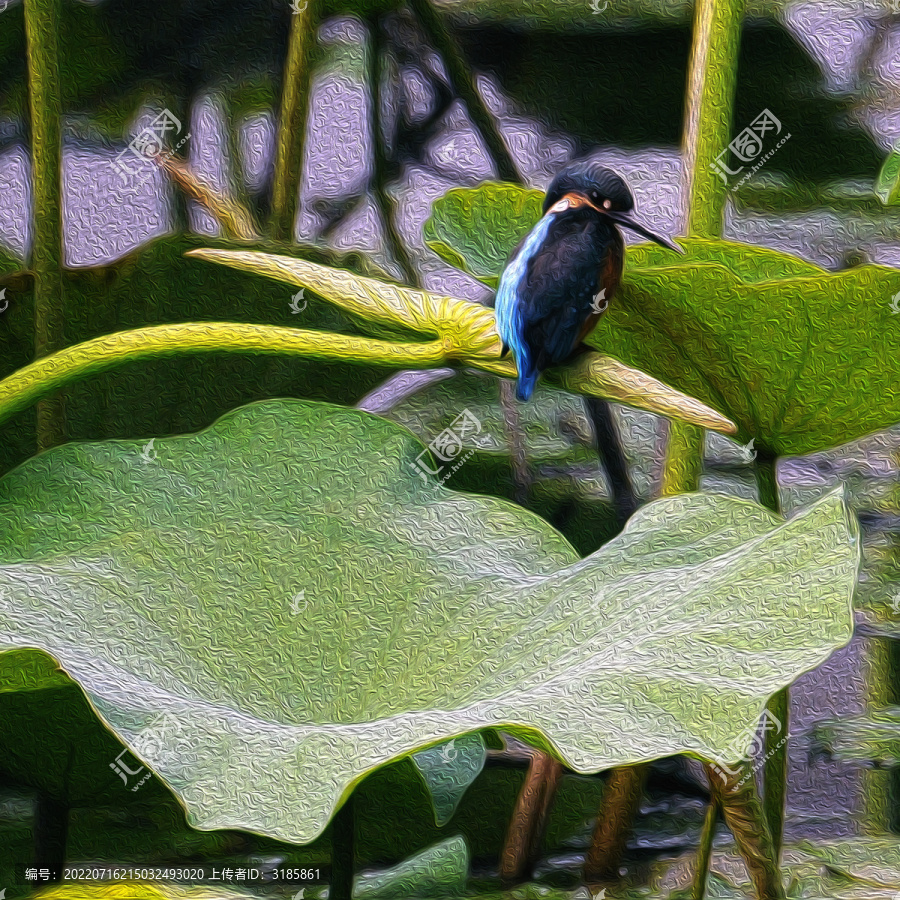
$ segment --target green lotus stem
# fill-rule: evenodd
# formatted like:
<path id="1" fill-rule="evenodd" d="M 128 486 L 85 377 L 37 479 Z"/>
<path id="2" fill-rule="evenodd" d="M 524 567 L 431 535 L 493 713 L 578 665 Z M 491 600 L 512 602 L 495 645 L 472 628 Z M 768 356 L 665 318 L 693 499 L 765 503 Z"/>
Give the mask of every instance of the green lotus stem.
<path id="1" fill-rule="evenodd" d="M 293 242 L 302 172 L 309 104 L 312 53 L 316 40 L 316 28 L 318 21 L 318 0 L 308 0 L 301 11 L 292 13 L 288 51 L 283 77 L 280 111 L 277 128 L 271 228 L 271 235 L 276 241 Z"/>
<path id="2" fill-rule="evenodd" d="M 659 414 L 679 418 L 688 418 L 694 423 L 730 434 L 736 430 L 733 423 L 699 401 L 674 390 L 648 375 L 613 359 L 594 353 L 585 353 L 565 365 L 547 372 L 549 380 L 568 390 L 618 401 L 639 408 L 650 409 L 648 403 L 652 401 L 653 411 Z"/>
<path id="3" fill-rule="evenodd" d="M 441 341 L 446 359 L 506 377 L 516 377 L 515 365 L 510 358 L 500 359 L 501 342 L 496 330 L 493 311 L 479 304 L 381 281 L 300 259 L 263 252 L 223 250 L 204 248 L 186 253 L 191 256 L 311 289 L 324 299 L 364 319 L 400 326 Z M 728 434 L 737 432 L 734 423 L 704 404 L 631 367 L 595 353 L 585 353 L 566 365 L 548 373 L 547 379 L 570 391 L 615 400 L 662 415 L 677 417 Z"/>
<path id="4" fill-rule="evenodd" d="M 393 343 L 352 336 L 269 326 L 231 323 L 188 323 L 158 326 L 108 335 L 73 346 L 26 366 L 0 382 L 0 423 L 52 392 L 94 374 L 136 361 L 188 353 L 215 352 L 290 355 L 355 363 L 378 364 L 399 368 L 431 368 L 445 361 L 443 343 Z"/>
<path id="5" fill-rule="evenodd" d="M 776 855 L 776 861 L 780 858 L 783 834 L 788 761 L 788 740 L 782 740 L 789 733 L 789 689 L 785 688 L 774 695 L 767 706 L 767 711 L 783 726 L 779 732 L 766 731 L 766 748 L 763 784 L 763 804 Z M 759 452 L 755 464 L 755 471 L 760 503 L 777 514 L 782 514 L 777 481 L 775 456 Z"/>
<path id="6" fill-rule="evenodd" d="M 685 232 L 691 236 L 718 238 L 722 233 L 728 185 L 712 166 L 715 160 L 728 146 L 730 142 L 744 0 L 695 0 L 693 41 L 687 90 L 686 114 L 682 148 L 687 179 L 688 212 Z"/>
<path id="7" fill-rule="evenodd" d="M 243 120 L 237 109 L 234 96 L 226 93 L 222 102 L 222 108 L 228 158 L 229 181 L 232 195 L 236 201 L 244 208 L 250 210 L 251 202 L 247 186 L 247 173 L 244 165 L 240 138 L 241 134 L 241 125 Z"/>
<path id="8" fill-rule="evenodd" d="M 34 230 L 30 264 L 35 276 L 34 298 L 35 314 L 35 358 L 44 357 L 65 346 L 64 324 L 65 302 L 63 272 L 64 252 L 63 247 L 62 192 L 61 91 L 58 64 L 57 37 L 61 12 L 60 0 L 25 0 L 24 9 L 28 73 Z M 62 397 L 40 403 L 38 410 L 38 449 L 43 450 L 65 441 Z"/>
<path id="9" fill-rule="evenodd" d="M 712 853 L 712 848 L 718 814 L 718 802 L 715 797 L 711 796 L 702 827 L 698 849 L 698 855 L 691 892 L 690 900 L 705 900 L 707 890 L 708 876 Z"/>
<path id="10" fill-rule="evenodd" d="M 785 900 L 785 892 L 771 839 L 757 793 L 751 762 L 738 764 L 733 775 L 707 765 L 706 769 L 711 791 L 711 801 L 720 805 L 727 825 L 733 836 L 753 882 L 757 900 Z"/>
<path id="11" fill-rule="evenodd" d="M 665 497 L 699 490 L 699 485 L 705 439 L 703 430 L 685 422 L 672 419 L 669 424 L 669 433 L 660 494 Z"/>

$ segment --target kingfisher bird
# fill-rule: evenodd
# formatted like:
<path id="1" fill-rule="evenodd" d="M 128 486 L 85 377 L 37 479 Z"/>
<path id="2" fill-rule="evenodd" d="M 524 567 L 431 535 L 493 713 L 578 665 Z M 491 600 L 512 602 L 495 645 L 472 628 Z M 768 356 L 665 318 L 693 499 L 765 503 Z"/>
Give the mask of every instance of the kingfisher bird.
<path id="1" fill-rule="evenodd" d="M 644 228 L 629 216 L 635 203 L 626 182 L 616 173 L 592 160 L 577 160 L 559 171 L 545 194 L 541 219 L 513 252 L 503 272 L 495 297 L 496 328 L 503 342 L 502 357 L 511 349 L 518 369 L 517 397 L 521 402 L 531 398 L 541 371 L 569 360 L 606 309 L 620 281 L 624 264 L 624 242 L 617 226 L 625 226 L 660 245 L 680 253 L 682 248 Z"/>

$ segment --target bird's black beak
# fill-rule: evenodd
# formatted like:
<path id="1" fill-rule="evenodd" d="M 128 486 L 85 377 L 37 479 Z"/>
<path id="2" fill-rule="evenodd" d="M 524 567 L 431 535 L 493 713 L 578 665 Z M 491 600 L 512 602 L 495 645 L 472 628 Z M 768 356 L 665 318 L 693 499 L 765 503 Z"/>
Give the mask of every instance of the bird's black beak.
<path id="1" fill-rule="evenodd" d="M 653 233 L 629 217 L 624 213 L 611 211 L 605 213 L 615 222 L 636 232 L 654 242 L 662 246 L 679 253 L 684 254 L 685 251 L 680 247 L 667 239 L 659 236 Z"/>

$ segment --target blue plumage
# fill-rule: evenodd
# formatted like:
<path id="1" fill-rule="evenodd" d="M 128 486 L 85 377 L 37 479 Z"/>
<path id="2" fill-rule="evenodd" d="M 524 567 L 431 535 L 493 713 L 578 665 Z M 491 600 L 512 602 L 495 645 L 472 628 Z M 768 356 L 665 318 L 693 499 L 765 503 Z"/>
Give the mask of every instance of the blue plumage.
<path id="1" fill-rule="evenodd" d="M 627 216 L 634 204 L 625 182 L 610 170 L 588 160 L 575 162 L 557 174 L 544 200 L 544 216 L 514 251 L 501 277 L 495 299 L 496 327 L 506 349 L 512 350 L 518 369 L 517 397 L 522 401 L 530 399 L 542 370 L 563 363 L 574 354 L 612 298 L 621 277 L 624 261 L 624 244 L 617 225 L 629 227 L 670 249 L 680 249 L 651 233 Z"/>

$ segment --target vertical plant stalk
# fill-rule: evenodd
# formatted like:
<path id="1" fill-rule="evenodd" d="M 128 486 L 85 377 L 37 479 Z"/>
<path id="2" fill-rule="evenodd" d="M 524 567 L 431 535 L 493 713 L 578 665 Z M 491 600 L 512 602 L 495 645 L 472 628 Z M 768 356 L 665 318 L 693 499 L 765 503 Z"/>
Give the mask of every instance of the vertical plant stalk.
<path id="1" fill-rule="evenodd" d="M 329 900 L 352 900 L 355 858 L 355 830 L 354 797 L 352 793 L 335 815 L 332 825 L 332 845 L 331 876 Z"/>
<path id="2" fill-rule="evenodd" d="M 48 869 L 51 873 L 50 882 L 61 881 L 66 858 L 70 808 L 67 802 L 44 792 L 40 792 L 34 800 L 33 838 L 34 844 L 34 861 L 37 868 Z"/>
<path id="3" fill-rule="evenodd" d="M 287 58 L 284 70 L 279 117 L 277 124 L 271 226 L 271 235 L 276 241 L 293 242 L 296 223 L 309 109 L 312 55 L 316 39 L 318 0 L 308 0 L 302 11 L 292 14 Z"/>
<path id="4" fill-rule="evenodd" d="M 514 162 L 496 123 L 478 92 L 463 55 L 452 36 L 447 30 L 430 0 L 410 0 L 410 7 L 420 22 L 427 36 L 444 61 L 452 89 L 463 101 L 473 123 L 481 134 L 495 163 L 501 180 L 513 183 L 522 183 Z"/>
<path id="5" fill-rule="evenodd" d="M 867 836 L 882 836 L 897 830 L 895 822 L 899 794 L 894 786 L 898 780 L 897 768 L 861 768 L 861 804 L 860 819 L 862 833 Z M 865 703 L 868 711 L 875 710 L 894 705 L 898 699 L 895 687 L 898 683 L 896 661 L 898 641 L 886 637 L 866 641 L 865 675 L 862 681 L 866 691 Z M 896 547 L 897 535 L 892 540 Z"/>
<path id="6" fill-rule="evenodd" d="M 730 141 L 743 9 L 743 0 L 695 0 L 693 45 L 689 67 L 686 103 L 686 116 L 682 150 L 686 180 L 685 191 L 687 206 L 685 233 L 690 236 L 721 237 L 728 189 L 728 185 L 712 166 L 717 157 L 727 148 Z"/>
<path id="7" fill-rule="evenodd" d="M 251 209 L 251 200 L 247 184 L 247 175 L 244 163 L 241 141 L 242 125 L 243 120 L 235 105 L 234 98 L 226 92 L 223 96 L 222 103 L 223 120 L 226 136 L 226 143 L 228 159 L 228 172 L 232 195 L 238 203 L 247 209 Z"/>
<path id="8" fill-rule="evenodd" d="M 733 835 L 749 872 L 758 900 L 786 900 L 776 854 L 757 793 L 751 762 L 736 766 L 736 774 L 730 775 L 719 769 L 706 768 L 713 800 L 721 805 L 726 823 Z"/>
<path id="9" fill-rule="evenodd" d="M 585 401 L 585 406 L 594 428 L 596 449 L 609 478 L 611 490 L 619 524 L 622 528 L 639 506 L 629 474 L 628 465 L 609 402 L 600 398 L 588 397 Z"/>
<path id="10" fill-rule="evenodd" d="M 705 900 L 706 896 L 712 849 L 719 809 L 719 803 L 712 794 L 706 813 L 699 840 L 697 860 L 691 892 L 690 900 Z"/>
<path id="11" fill-rule="evenodd" d="M 536 750 L 533 754 L 522 788 L 517 799 L 500 860 L 500 878 L 504 887 L 511 887 L 527 879 L 530 867 L 539 848 L 544 826 L 563 771 L 562 765 L 547 754 Z"/>
<path id="12" fill-rule="evenodd" d="M 777 860 L 780 856 L 783 837 L 788 766 L 788 741 L 781 738 L 787 738 L 790 728 L 789 689 L 785 688 L 774 695 L 767 706 L 767 712 L 781 723 L 782 731 L 765 730 L 766 747 L 763 782 L 764 809 Z M 758 452 L 755 468 L 760 504 L 778 514 L 782 513 L 779 495 L 776 470 L 776 457 Z"/>
<path id="13" fill-rule="evenodd" d="M 63 775 L 63 792 L 61 796 L 42 791 L 38 792 L 34 800 L 33 829 L 34 863 L 36 868 L 49 870 L 51 874 L 50 882 L 61 882 L 66 860 L 70 812 L 69 796 L 71 775 L 74 763 L 74 744 L 68 746 L 67 760 Z"/>
<path id="14" fill-rule="evenodd" d="M 703 429 L 677 420 L 671 420 L 669 424 L 669 435 L 666 456 L 663 469 L 660 495 L 664 497 L 673 496 L 682 493 L 697 491 L 699 487 L 705 441 L 705 433 Z"/>
<path id="15" fill-rule="evenodd" d="M 506 436 L 510 457 L 513 486 L 513 498 L 520 506 L 527 504 L 531 490 L 533 475 L 527 460 L 527 451 L 515 394 L 515 383 L 508 379 L 499 379 L 499 402 L 503 414 Z"/>
<path id="16" fill-rule="evenodd" d="M 604 792 L 599 816 L 593 832 L 590 846 L 585 860 L 584 881 L 591 884 L 615 881 L 617 875 L 649 772 L 649 764 L 644 763 L 635 766 L 621 767 L 612 770 Z"/>
<path id="17" fill-rule="evenodd" d="M 184 133 L 189 135 L 191 127 L 191 118 L 195 96 L 193 85 L 194 79 L 186 74 L 177 84 L 176 93 L 167 99 L 167 109 L 181 122 Z M 188 199 L 176 185 L 172 195 L 172 226 L 176 233 L 190 233 L 190 204 Z M 173 154 L 170 161 L 174 164 L 189 165 L 190 143 L 176 150 L 173 146 Z"/>
<path id="18" fill-rule="evenodd" d="M 388 192 L 388 162 L 383 132 L 381 87 L 384 76 L 383 65 L 387 49 L 382 38 L 380 17 L 374 13 L 367 21 L 370 37 L 368 52 L 368 78 L 370 85 L 370 134 L 373 156 L 373 175 L 372 190 L 383 221 L 388 249 L 398 264 L 407 284 L 420 287 L 420 280 L 396 226 L 394 203 Z"/>
<path id="19" fill-rule="evenodd" d="M 30 264 L 35 276 L 34 298 L 35 310 L 35 358 L 39 359 L 65 347 L 63 261 L 61 95 L 58 62 L 57 34 L 60 18 L 60 0 L 26 0 L 24 7 L 29 92 L 33 218 L 33 240 Z M 63 396 L 57 395 L 39 402 L 37 409 L 37 445 L 40 452 L 65 441 Z"/>
<path id="20" fill-rule="evenodd" d="M 682 145 L 686 180 L 685 195 L 687 206 L 684 232 L 690 236 L 721 238 L 729 184 L 713 165 L 730 142 L 744 0 L 695 0 L 694 32 L 687 89 L 685 124 Z M 751 875 L 759 900 L 784 900 L 779 867 L 779 853 L 773 840 L 757 792 L 750 764 L 739 766 L 737 774 L 721 784 L 718 771 L 706 766 L 712 792 L 711 807 L 719 804 Z M 672 420 L 661 494 L 665 496 L 698 489 L 702 464 L 704 437 L 703 430 Z M 702 844 L 694 886 L 707 884 L 714 817 L 709 828 L 708 849 Z M 770 474 L 774 483 L 774 460 Z"/>

